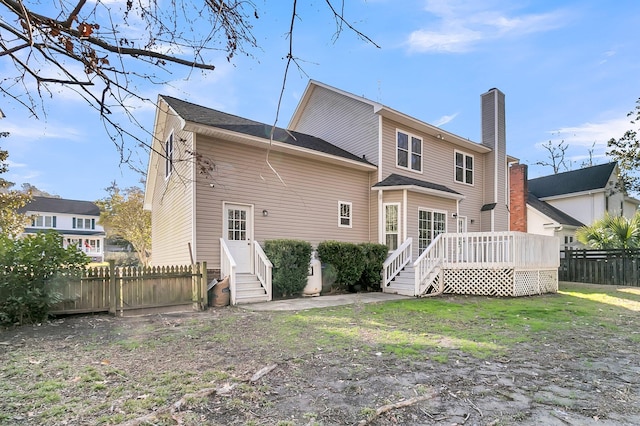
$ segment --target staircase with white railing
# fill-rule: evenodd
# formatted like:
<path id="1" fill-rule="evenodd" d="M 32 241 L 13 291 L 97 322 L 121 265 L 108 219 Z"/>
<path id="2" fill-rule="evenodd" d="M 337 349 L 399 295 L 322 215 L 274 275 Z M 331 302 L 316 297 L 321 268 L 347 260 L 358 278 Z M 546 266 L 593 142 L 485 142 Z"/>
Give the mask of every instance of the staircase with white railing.
<path id="1" fill-rule="evenodd" d="M 256 273 L 236 273 L 236 263 L 232 256 L 224 239 L 220 237 L 221 259 L 221 273 L 222 277 L 229 276 L 230 301 L 231 305 L 250 303 L 264 302 L 272 300 L 272 264 L 267 257 L 257 241 L 253 241 L 253 269 Z"/>
<path id="2" fill-rule="evenodd" d="M 414 295 L 419 296 L 429 296 L 442 294 L 444 288 L 444 284 L 442 274 L 442 267 L 444 260 L 444 241 L 441 234 L 434 239 L 413 264 L 415 272 L 414 277 Z"/>
<path id="3" fill-rule="evenodd" d="M 383 292 L 405 295 L 414 295 L 414 277 L 413 268 L 411 262 L 412 242 L 412 238 L 407 238 L 397 249 L 388 256 L 383 265 Z"/>

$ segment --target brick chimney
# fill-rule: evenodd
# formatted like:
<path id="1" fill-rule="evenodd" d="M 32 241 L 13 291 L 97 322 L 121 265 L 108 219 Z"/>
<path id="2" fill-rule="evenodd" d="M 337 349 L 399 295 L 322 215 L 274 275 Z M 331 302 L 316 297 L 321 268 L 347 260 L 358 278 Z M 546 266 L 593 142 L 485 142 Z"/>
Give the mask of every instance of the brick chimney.
<path id="1" fill-rule="evenodd" d="M 527 232 L 527 208 L 528 186 L 527 181 L 528 179 L 527 164 L 515 164 L 510 167 L 510 174 L 509 186 L 510 192 L 509 196 L 510 220 L 510 224 L 509 229 L 512 231 Z"/>

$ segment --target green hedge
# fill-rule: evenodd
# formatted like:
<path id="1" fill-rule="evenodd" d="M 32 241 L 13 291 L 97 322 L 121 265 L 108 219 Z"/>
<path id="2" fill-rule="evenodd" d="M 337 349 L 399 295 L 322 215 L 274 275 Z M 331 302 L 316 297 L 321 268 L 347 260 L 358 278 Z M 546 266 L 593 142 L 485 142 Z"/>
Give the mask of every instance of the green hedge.
<path id="1" fill-rule="evenodd" d="M 381 273 L 383 266 L 388 254 L 388 248 L 386 245 L 373 243 L 363 243 L 359 245 L 364 254 L 365 264 L 359 283 L 363 289 L 366 289 L 370 291 L 381 291 Z"/>
<path id="2" fill-rule="evenodd" d="M 265 253 L 273 265 L 272 282 L 273 294 L 277 297 L 284 297 L 299 294 L 306 287 L 311 253 L 311 244 L 305 241 L 291 240 L 283 240 L 267 240 L 264 244 L 264 249 Z"/>
<path id="3" fill-rule="evenodd" d="M 386 245 L 371 243 L 364 243 L 358 244 L 334 241 L 325 241 L 318 245 L 318 254 L 326 270 L 333 268 L 336 272 L 336 279 L 333 288 L 339 291 L 361 288 L 363 290 L 380 291 L 381 273 L 384 261 L 387 257 L 388 249 Z"/>
<path id="4" fill-rule="evenodd" d="M 364 252 L 358 244 L 334 241 L 324 241 L 319 244 L 317 249 L 319 257 L 322 263 L 333 266 L 336 270 L 337 274 L 334 289 L 343 291 L 356 284 L 360 278 L 365 267 L 365 259 Z"/>

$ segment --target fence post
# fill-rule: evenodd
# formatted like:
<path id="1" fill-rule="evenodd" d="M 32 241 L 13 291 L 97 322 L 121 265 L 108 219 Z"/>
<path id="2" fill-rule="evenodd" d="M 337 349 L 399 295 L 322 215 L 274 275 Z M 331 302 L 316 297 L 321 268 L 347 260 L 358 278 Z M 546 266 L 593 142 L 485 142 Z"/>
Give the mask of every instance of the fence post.
<path id="1" fill-rule="evenodd" d="M 202 301 L 201 310 L 206 310 L 208 305 L 208 295 L 207 290 L 208 284 L 207 269 L 207 265 L 206 261 L 201 263 L 201 267 L 200 284 L 201 299 Z"/>
<path id="2" fill-rule="evenodd" d="M 115 269 L 115 260 L 108 260 L 109 264 L 108 270 L 109 272 L 109 313 L 114 314 L 115 316 L 117 309 L 117 298 L 118 292 L 116 288 Z"/>

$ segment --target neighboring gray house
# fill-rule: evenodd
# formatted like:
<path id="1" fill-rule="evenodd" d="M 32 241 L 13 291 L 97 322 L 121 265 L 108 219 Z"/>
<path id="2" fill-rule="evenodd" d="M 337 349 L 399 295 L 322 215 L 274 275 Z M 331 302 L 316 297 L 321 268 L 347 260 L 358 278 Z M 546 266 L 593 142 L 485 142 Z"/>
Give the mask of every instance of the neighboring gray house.
<path id="1" fill-rule="evenodd" d="M 26 235 L 45 230 L 54 230 L 62 235 L 64 246 L 75 245 L 90 257 L 92 261 L 99 262 L 104 261 L 104 248 L 105 232 L 102 226 L 98 224 L 100 213 L 98 206 L 94 202 L 35 196 L 28 204 L 18 211 L 30 217 L 30 225 L 25 228 L 24 234 Z"/>

